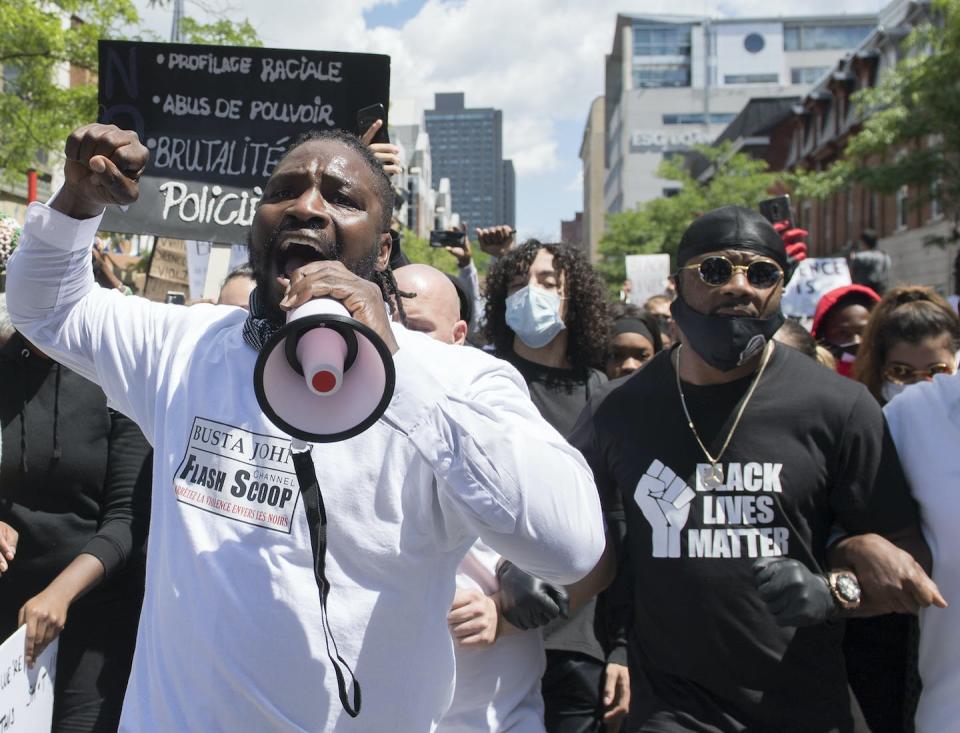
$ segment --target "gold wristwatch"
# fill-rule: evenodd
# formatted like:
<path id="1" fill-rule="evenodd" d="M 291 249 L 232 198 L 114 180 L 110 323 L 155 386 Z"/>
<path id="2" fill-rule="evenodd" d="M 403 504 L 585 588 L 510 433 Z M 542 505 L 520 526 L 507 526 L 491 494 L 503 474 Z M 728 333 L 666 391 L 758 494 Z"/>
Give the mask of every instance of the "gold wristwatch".
<path id="1" fill-rule="evenodd" d="M 827 583 L 835 602 L 840 609 L 848 611 L 856 610 L 860 606 L 861 598 L 861 589 L 855 574 L 849 570 L 842 569 L 829 572 L 826 577 Z"/>

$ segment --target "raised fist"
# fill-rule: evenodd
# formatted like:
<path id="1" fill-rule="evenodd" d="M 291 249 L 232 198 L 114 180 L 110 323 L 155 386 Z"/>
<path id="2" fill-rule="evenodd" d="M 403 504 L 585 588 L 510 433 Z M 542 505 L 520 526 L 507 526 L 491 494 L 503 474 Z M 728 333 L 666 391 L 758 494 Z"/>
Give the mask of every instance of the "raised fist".
<path id="1" fill-rule="evenodd" d="M 688 520 L 690 504 L 695 497 L 695 492 L 669 468 L 658 460 L 654 460 L 639 481 L 636 488 L 634 498 L 652 528 L 652 557 L 680 557 L 680 532 Z"/>
<path id="2" fill-rule="evenodd" d="M 149 151 L 140 141 L 135 132 L 124 130 L 112 125 L 92 124 L 77 129 L 68 136 L 65 146 L 66 163 L 64 167 L 65 181 L 64 191 L 70 197 L 71 211 L 66 213 L 90 217 L 97 214 L 108 204 L 126 205 L 136 201 L 139 194 L 138 182 L 149 160 Z"/>
<path id="3" fill-rule="evenodd" d="M 481 250 L 490 255 L 497 257 L 503 256 L 514 244 L 515 233 L 511 227 L 507 225 L 500 225 L 498 226 L 483 228 L 478 228 L 475 230 L 476 238 Z"/>
<path id="4" fill-rule="evenodd" d="M 784 276 L 784 285 L 788 284 L 798 264 L 808 257 L 808 249 L 805 241 L 809 234 L 807 230 L 793 226 L 789 220 L 773 223 L 774 228 L 783 240 L 787 254 L 788 266 Z"/>

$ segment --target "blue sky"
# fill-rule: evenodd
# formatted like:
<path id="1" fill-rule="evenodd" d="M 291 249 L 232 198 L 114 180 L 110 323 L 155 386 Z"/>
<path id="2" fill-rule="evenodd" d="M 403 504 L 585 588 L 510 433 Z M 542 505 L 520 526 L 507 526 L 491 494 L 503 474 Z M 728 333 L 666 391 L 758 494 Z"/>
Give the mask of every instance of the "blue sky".
<path id="1" fill-rule="evenodd" d="M 464 91 L 467 105 L 503 109 L 505 156 L 513 159 L 517 172 L 517 212 L 519 236 L 558 240 L 560 219 L 569 219 L 583 206 L 578 153 L 590 102 L 603 91 L 604 54 L 611 49 L 616 12 L 631 12 L 741 16 L 798 15 L 876 12 L 882 0 L 779 0 L 774 11 L 768 0 L 475 0 L 244 0 L 186 0 L 187 14 L 200 18 L 227 15 L 236 19 L 249 18 L 266 46 L 383 53 L 391 55 L 392 75 L 391 99 L 412 98 L 423 108 L 432 108 L 434 92 Z M 147 26 L 166 37 L 169 32 L 171 10 L 147 9 L 145 0 L 135 0 Z"/>
<path id="2" fill-rule="evenodd" d="M 417 15 L 425 3 L 425 0 L 400 0 L 399 2 L 388 4 L 381 4 L 363 11 L 363 16 L 368 26 L 373 27 L 381 26 L 399 29 L 408 21 Z"/>

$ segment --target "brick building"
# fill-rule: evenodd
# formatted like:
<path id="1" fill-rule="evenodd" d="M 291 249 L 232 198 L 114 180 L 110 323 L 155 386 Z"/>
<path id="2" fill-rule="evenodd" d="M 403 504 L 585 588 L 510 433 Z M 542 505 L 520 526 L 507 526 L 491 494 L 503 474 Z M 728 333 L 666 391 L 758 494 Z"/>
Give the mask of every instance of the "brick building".
<path id="1" fill-rule="evenodd" d="M 864 120 L 858 116 L 851 99 L 858 90 L 875 85 L 879 77 L 902 58 L 904 37 L 929 13 L 929 0 L 915 1 L 895 0 L 881 12 L 881 25 L 854 51 L 841 60 L 799 100 L 753 99 L 717 140 L 729 140 L 735 147 L 767 160 L 773 170 L 825 170 L 841 157 L 848 139 L 858 132 Z M 823 199 L 793 200 L 796 222 L 811 232 L 808 241 L 811 256 L 839 255 L 858 240 L 863 229 L 875 229 L 880 239 L 879 247 L 890 255 L 893 265 L 891 282 L 928 284 L 946 295 L 955 291 L 953 262 L 959 247 L 955 244 L 942 248 L 924 244 L 926 238 L 946 234 L 952 225 L 944 216 L 937 202 L 920 202 L 920 192 L 904 187 L 894 195 L 881 195 L 856 185 Z M 710 170 L 696 170 L 692 171 L 702 180 L 709 178 Z"/>

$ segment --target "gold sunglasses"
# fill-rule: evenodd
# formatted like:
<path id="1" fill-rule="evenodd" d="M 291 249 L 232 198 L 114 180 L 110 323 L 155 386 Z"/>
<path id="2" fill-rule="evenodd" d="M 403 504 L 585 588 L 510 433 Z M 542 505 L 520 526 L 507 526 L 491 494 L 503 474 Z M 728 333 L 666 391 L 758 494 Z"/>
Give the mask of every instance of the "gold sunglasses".
<path id="1" fill-rule="evenodd" d="M 737 271 L 741 271 L 745 273 L 748 283 L 755 288 L 765 289 L 774 286 L 783 276 L 783 271 L 775 262 L 764 260 L 759 260 L 752 262 L 748 265 L 735 265 L 727 257 L 720 255 L 713 255 L 706 258 L 698 264 L 683 266 L 679 270 L 697 270 L 702 282 L 711 287 L 719 287 L 729 282 Z"/>
<path id="2" fill-rule="evenodd" d="M 899 384 L 913 384 L 919 381 L 928 380 L 939 374 L 952 374 L 955 368 L 950 364 L 941 362 L 932 365 L 924 369 L 914 369 L 908 366 L 900 364 L 895 364 L 885 367 L 883 371 L 883 376 L 892 383 Z"/>

